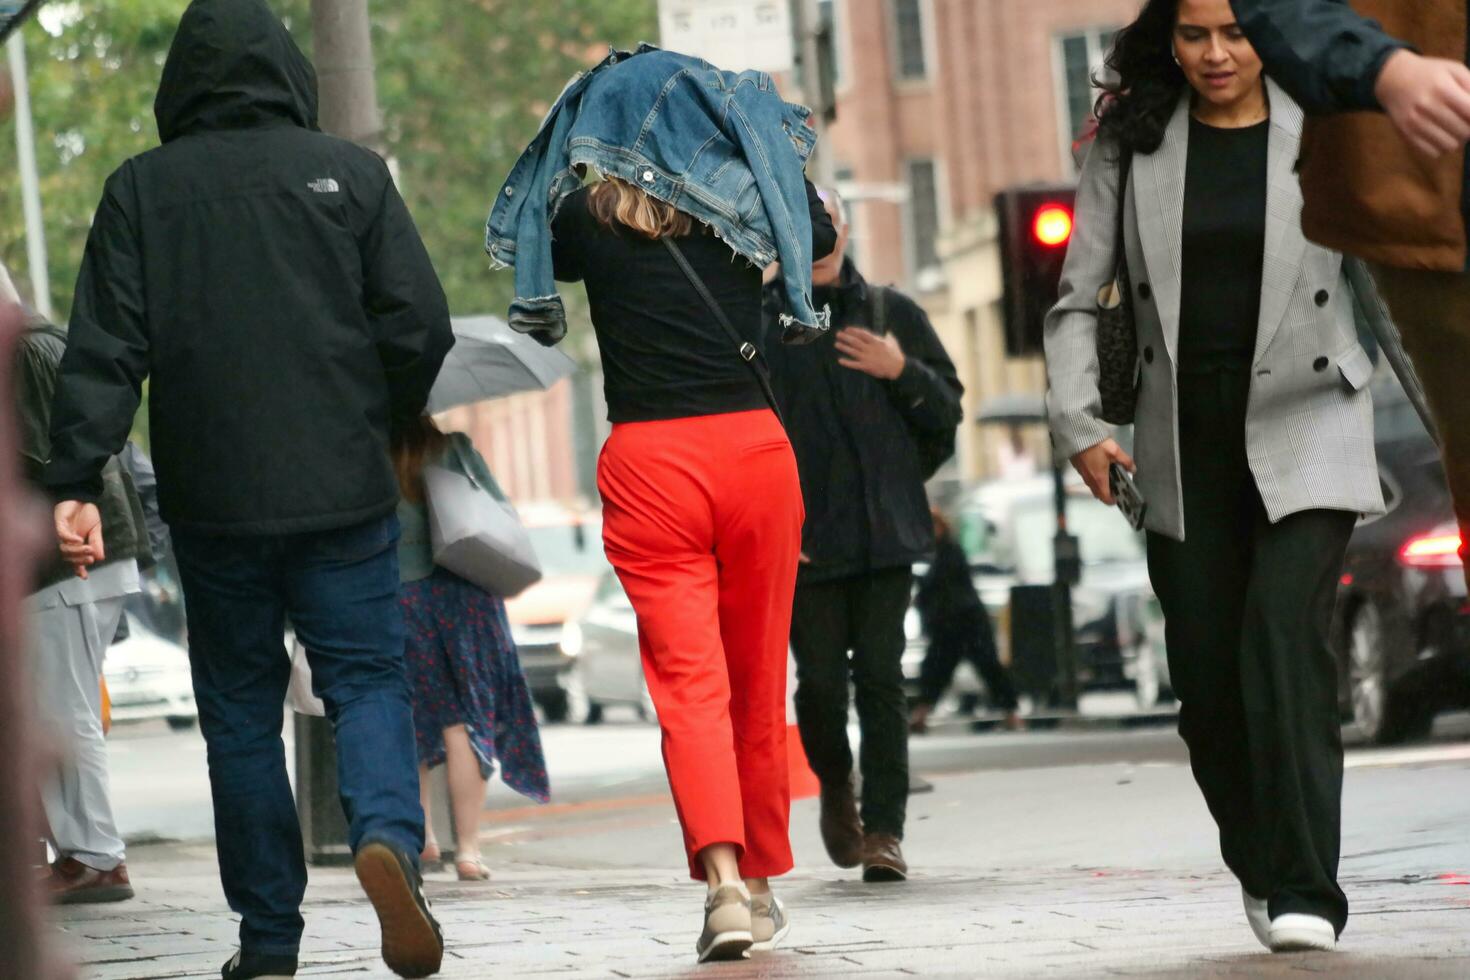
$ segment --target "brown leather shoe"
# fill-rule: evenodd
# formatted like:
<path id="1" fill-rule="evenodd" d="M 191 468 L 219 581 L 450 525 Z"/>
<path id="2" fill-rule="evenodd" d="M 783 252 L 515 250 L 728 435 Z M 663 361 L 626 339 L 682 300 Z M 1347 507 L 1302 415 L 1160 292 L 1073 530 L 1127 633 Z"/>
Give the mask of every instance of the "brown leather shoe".
<path id="1" fill-rule="evenodd" d="M 91 868 L 68 856 L 53 864 L 48 884 L 51 901 L 57 904 L 76 904 L 113 902 L 131 899 L 135 895 L 124 863 L 109 871 L 101 871 Z"/>
<path id="2" fill-rule="evenodd" d="M 863 829 L 859 815 L 852 780 L 832 786 L 823 785 L 820 794 L 820 828 L 825 847 L 832 861 L 840 868 L 854 868 L 863 861 Z"/>
<path id="3" fill-rule="evenodd" d="M 908 867 L 903 856 L 899 838 L 893 834 L 883 833 L 867 833 L 864 838 L 862 863 L 864 867 L 863 878 L 865 882 L 898 882 L 906 880 L 908 876 Z"/>

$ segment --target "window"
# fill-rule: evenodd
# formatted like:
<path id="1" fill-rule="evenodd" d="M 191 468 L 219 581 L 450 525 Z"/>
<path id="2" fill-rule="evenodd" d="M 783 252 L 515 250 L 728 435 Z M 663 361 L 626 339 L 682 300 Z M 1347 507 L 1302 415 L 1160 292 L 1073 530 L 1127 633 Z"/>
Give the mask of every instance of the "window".
<path id="1" fill-rule="evenodd" d="M 909 192 L 909 219 L 913 261 L 911 267 L 916 275 L 939 266 L 937 250 L 940 227 L 939 192 L 936 165 L 932 159 L 914 159 L 906 163 L 906 175 Z"/>
<path id="2" fill-rule="evenodd" d="M 1065 172 L 1075 173 L 1072 150 L 1074 142 L 1092 118 L 1093 107 L 1097 93 L 1092 84 L 1093 76 L 1102 70 L 1104 59 L 1111 48 L 1116 28 L 1096 28 L 1057 36 L 1055 52 L 1061 147 Z"/>
<path id="3" fill-rule="evenodd" d="M 927 52 L 923 8 L 927 0 L 893 0 L 893 24 L 897 73 L 901 80 L 922 80 L 928 77 Z"/>

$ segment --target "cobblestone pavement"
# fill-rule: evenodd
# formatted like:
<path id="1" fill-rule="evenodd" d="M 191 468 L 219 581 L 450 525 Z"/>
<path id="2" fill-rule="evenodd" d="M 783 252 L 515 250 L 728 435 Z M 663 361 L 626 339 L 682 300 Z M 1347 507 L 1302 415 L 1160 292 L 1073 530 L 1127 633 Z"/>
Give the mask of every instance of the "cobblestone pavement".
<path id="1" fill-rule="evenodd" d="M 744 963 L 696 967 L 691 950 L 698 926 L 698 888 L 671 876 L 602 871 L 587 873 L 521 866 L 501 870 L 488 886 L 431 881 L 430 893 L 450 941 L 444 978 L 534 977 L 717 978 L 788 978 L 859 976 L 1088 977 L 1098 976 L 1463 978 L 1470 975 L 1470 895 L 1465 887 L 1439 880 L 1348 881 L 1358 909 L 1341 953 L 1273 958 L 1256 947 L 1240 915 L 1238 889 L 1224 875 L 1186 876 L 1076 869 L 1033 876 L 932 873 L 903 885 L 882 888 L 797 874 L 783 889 L 795 923 L 787 948 Z M 206 852 L 190 849 L 138 862 L 153 877 L 148 896 L 129 904 L 66 910 L 61 923 L 89 978 L 112 980 L 213 977 L 234 946 L 235 923 L 222 905 Z M 316 872 L 309 897 L 308 938 L 300 976 L 337 980 L 389 977 L 377 957 L 374 920 L 347 871 Z"/>
<path id="2" fill-rule="evenodd" d="M 699 927 L 701 890 L 676 873 L 678 835 L 665 800 L 653 798 L 504 816 L 487 836 L 492 882 L 461 885 L 446 874 L 431 874 L 428 889 L 450 941 L 445 978 L 534 977 L 720 978 L 895 977 L 1199 977 L 1470 978 L 1470 845 L 1465 844 L 1470 770 L 1461 746 L 1438 764 L 1434 753 L 1376 757 L 1349 772 L 1343 869 L 1354 913 L 1340 953 L 1272 958 L 1257 947 L 1244 921 L 1237 886 L 1219 867 L 1210 826 L 1185 768 L 1101 766 L 948 776 L 912 802 L 908 854 L 919 873 L 908 884 L 868 887 L 823 863 L 811 800 L 796 804 L 792 823 L 799 868 L 779 885 L 794 925 L 786 948 L 744 963 L 697 967 L 691 949 Z M 211 844 L 164 844 L 133 849 L 129 862 L 140 898 L 124 904 L 58 911 L 64 941 L 94 980 L 213 977 L 234 948 L 236 925 L 221 899 Z M 313 870 L 301 977 L 363 980 L 390 976 L 377 959 L 375 923 L 348 869 Z"/>

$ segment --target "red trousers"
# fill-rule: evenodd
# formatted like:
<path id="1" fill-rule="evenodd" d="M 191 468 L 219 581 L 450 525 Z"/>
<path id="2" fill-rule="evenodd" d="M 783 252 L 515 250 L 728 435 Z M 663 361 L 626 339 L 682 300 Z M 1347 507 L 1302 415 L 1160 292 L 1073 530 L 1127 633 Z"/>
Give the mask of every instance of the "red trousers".
<path id="1" fill-rule="evenodd" d="M 617 424 L 602 452 L 598 474 L 606 550 L 637 615 L 645 675 L 662 730 L 663 753 L 693 878 L 707 877 L 698 853 L 712 844 L 735 844 L 743 877 L 774 877 L 791 869 L 785 703 L 788 641 L 804 511 L 794 455 L 781 423 L 767 410 L 663 421 Z"/>

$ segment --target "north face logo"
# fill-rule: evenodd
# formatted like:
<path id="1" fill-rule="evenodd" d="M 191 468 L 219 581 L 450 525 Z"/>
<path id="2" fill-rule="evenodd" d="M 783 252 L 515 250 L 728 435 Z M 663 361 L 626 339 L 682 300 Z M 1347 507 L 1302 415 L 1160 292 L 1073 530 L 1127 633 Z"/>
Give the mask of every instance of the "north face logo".
<path id="1" fill-rule="evenodd" d="M 340 188 L 338 183 L 335 179 L 327 177 L 328 178 L 319 178 L 308 183 L 308 188 L 317 193 L 335 193 L 339 192 Z"/>

